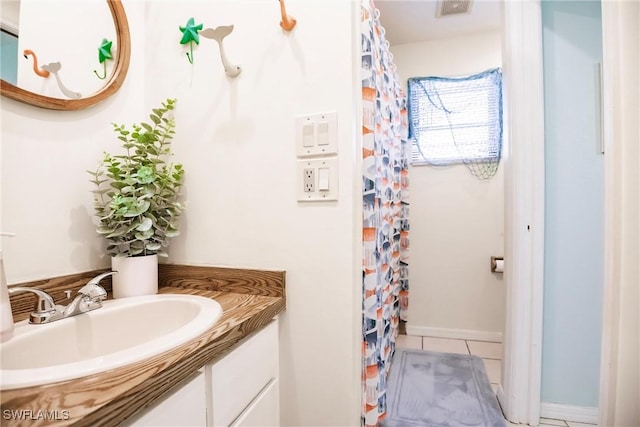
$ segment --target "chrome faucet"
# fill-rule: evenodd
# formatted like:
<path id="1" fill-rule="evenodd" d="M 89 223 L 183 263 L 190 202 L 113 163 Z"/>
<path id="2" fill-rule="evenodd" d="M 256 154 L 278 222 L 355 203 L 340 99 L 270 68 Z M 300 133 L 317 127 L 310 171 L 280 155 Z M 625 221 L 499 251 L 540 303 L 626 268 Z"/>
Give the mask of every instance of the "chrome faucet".
<path id="1" fill-rule="evenodd" d="M 36 302 L 34 309 L 31 313 L 29 322 L 35 324 L 47 323 L 54 320 L 61 318 L 60 313 L 60 309 L 64 307 L 55 304 L 52 297 L 47 293 L 37 288 L 19 287 L 8 287 L 9 295 L 22 292 L 30 292 L 36 295 Z"/>
<path id="2" fill-rule="evenodd" d="M 36 324 L 44 324 L 97 309 L 102 307 L 102 302 L 107 296 L 105 289 L 98 283 L 104 278 L 118 272 L 111 271 L 102 274 L 92 279 L 85 285 L 79 289 L 78 294 L 71 303 L 66 306 L 55 304 L 52 297 L 47 293 L 37 288 L 21 287 L 9 287 L 9 294 L 13 294 L 23 292 L 30 292 L 36 295 L 37 299 L 34 309 L 30 314 L 29 323 Z"/>
<path id="3" fill-rule="evenodd" d="M 105 289 L 98 283 L 105 277 L 116 273 L 112 271 L 100 275 L 90 280 L 88 283 L 78 290 L 78 294 L 70 304 L 63 309 L 63 317 L 69 317 L 99 308 L 102 306 L 102 300 L 106 299 L 107 295 Z"/>

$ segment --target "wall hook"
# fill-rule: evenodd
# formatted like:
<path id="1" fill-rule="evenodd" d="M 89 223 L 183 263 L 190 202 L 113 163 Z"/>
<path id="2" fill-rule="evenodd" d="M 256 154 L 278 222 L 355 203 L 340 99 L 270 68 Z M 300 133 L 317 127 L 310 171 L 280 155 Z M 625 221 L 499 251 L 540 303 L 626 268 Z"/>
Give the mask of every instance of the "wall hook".
<path id="1" fill-rule="evenodd" d="M 33 56 L 33 69 L 36 74 L 41 77 L 45 78 L 49 77 L 50 73 L 47 71 L 38 67 L 38 62 L 36 54 L 31 50 L 27 50 L 29 49 L 23 51 L 23 55 L 27 60 L 29 55 Z"/>
<path id="2" fill-rule="evenodd" d="M 193 64 L 193 43 L 199 44 L 199 37 L 198 32 L 203 29 L 203 24 L 196 25 L 193 17 L 191 17 L 185 26 L 179 26 L 179 29 L 183 34 L 179 44 L 185 44 L 189 43 L 190 52 L 187 52 L 186 55 L 190 63 Z"/>
<path id="3" fill-rule="evenodd" d="M 61 64 L 62 63 L 58 62 L 47 64 L 42 66 L 42 69 L 51 73 L 54 74 L 55 78 L 58 85 L 63 94 L 69 98 L 78 99 L 82 97 L 82 96 L 79 92 L 75 92 L 70 90 L 64 86 L 59 77 L 58 72 L 61 68 Z"/>
<path id="4" fill-rule="evenodd" d="M 287 31 L 291 31 L 295 26 L 297 22 L 296 19 L 286 13 L 286 8 L 284 2 L 284 0 L 279 0 L 282 19 L 280 23 L 280 25 L 283 29 Z"/>
<path id="5" fill-rule="evenodd" d="M 94 69 L 93 71 L 94 73 L 99 79 L 104 80 L 106 77 L 106 63 L 105 61 L 103 70 L 103 74 L 102 76 Z"/>
<path id="6" fill-rule="evenodd" d="M 233 78 L 237 77 L 241 72 L 241 67 L 230 63 L 226 55 L 223 45 L 223 39 L 232 32 L 234 27 L 232 24 L 228 26 L 219 26 L 214 29 L 208 28 L 201 31 L 201 35 L 207 38 L 216 40 L 218 42 L 222 63 L 225 70 L 225 74 L 230 77 Z"/>
<path id="7" fill-rule="evenodd" d="M 104 66 L 103 72 L 103 76 L 100 76 L 96 70 L 93 70 L 94 74 L 100 79 L 106 79 L 106 60 L 112 58 L 111 49 L 112 45 L 112 41 L 106 40 L 106 38 L 102 40 L 101 46 L 98 49 L 99 62 L 103 64 Z"/>

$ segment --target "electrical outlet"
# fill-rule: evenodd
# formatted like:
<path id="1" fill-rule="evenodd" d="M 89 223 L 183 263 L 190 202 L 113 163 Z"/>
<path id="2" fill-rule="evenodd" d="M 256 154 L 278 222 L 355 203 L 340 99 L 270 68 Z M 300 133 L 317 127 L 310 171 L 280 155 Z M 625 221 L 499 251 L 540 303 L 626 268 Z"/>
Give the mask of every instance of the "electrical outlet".
<path id="1" fill-rule="evenodd" d="M 303 172 L 303 189 L 305 193 L 311 193 L 315 191 L 315 169 L 313 168 L 305 168 Z"/>
<path id="2" fill-rule="evenodd" d="M 338 200 L 338 161 L 337 157 L 326 158 L 298 159 L 296 166 L 296 174 L 297 200 L 303 202 L 310 202 L 333 201 Z"/>

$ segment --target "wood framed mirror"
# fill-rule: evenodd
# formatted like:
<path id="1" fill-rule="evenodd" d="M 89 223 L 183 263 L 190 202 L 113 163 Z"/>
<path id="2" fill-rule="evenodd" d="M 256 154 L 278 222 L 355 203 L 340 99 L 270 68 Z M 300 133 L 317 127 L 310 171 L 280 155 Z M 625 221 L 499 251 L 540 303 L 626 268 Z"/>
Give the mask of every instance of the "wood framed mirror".
<path id="1" fill-rule="evenodd" d="M 114 67 L 108 79 L 100 89 L 89 96 L 77 99 L 68 99 L 56 98 L 38 94 L 18 87 L 4 80 L 0 80 L 0 95 L 35 106 L 48 109 L 59 110 L 77 110 L 89 107 L 107 98 L 117 92 L 125 79 L 129 66 L 131 46 L 130 41 L 130 33 L 127 18 L 121 0 L 106 0 L 115 26 L 116 42 L 117 47 L 114 57 Z"/>

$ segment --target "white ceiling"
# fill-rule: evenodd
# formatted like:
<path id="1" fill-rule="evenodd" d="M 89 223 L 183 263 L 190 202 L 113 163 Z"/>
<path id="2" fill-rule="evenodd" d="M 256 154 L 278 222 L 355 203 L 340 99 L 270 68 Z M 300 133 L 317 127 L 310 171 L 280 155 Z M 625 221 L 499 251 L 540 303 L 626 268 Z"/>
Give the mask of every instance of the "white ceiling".
<path id="1" fill-rule="evenodd" d="M 375 0 L 375 6 L 380 10 L 380 20 L 385 30 L 385 36 L 391 45 L 402 44 L 435 39 L 447 38 L 484 31 L 497 30 L 501 28 L 501 9 L 499 0 L 474 0 L 468 14 L 459 14 L 440 17 L 435 17 L 439 0 Z"/>

